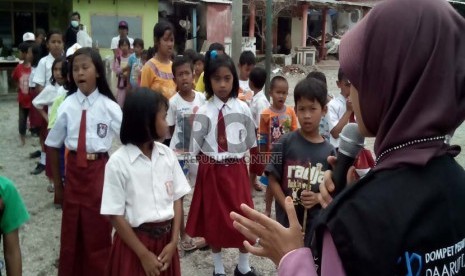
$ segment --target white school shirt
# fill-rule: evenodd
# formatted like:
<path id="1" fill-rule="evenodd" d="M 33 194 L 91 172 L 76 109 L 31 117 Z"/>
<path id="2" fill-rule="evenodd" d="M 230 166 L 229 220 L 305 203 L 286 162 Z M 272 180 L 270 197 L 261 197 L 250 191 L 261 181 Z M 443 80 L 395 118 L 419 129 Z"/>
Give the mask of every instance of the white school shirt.
<path id="1" fill-rule="evenodd" d="M 328 104 L 328 111 L 326 116 L 329 127 L 329 131 L 331 131 L 338 123 L 346 111 L 346 99 L 343 95 L 338 95 L 338 96 L 332 99 Z M 330 133 L 330 143 L 336 148 L 340 147 L 339 146 L 339 138 L 334 138 Z"/>
<path id="2" fill-rule="evenodd" d="M 195 95 L 194 100 L 191 102 L 186 101 L 180 96 L 179 92 L 169 99 L 169 107 L 166 120 L 169 126 L 175 126 L 172 138 L 171 136 L 170 148 L 174 150 L 179 150 L 181 151 L 189 149 L 189 145 L 192 127 L 192 122 L 189 122 L 189 120 L 193 119 L 195 114 L 198 110 L 206 101 L 204 94 L 196 91 L 194 91 Z"/>
<path id="3" fill-rule="evenodd" d="M 119 39 L 120 41 L 120 37 L 119 35 L 117 36 L 112 38 L 111 43 L 111 50 L 116 49 L 118 49 Z M 128 36 L 127 37 L 130 43 L 130 47 L 132 50 L 133 46 L 134 39 Z"/>
<path id="4" fill-rule="evenodd" d="M 143 223 L 154 222 L 161 222 L 169 220 L 174 217 L 174 202 L 190 192 L 191 189 L 181 168 L 174 152 L 166 146 L 155 141 L 150 160 L 137 146 L 130 144 L 125 145 L 118 149 L 110 158 L 106 165 L 101 207 L 101 215 L 124 215 L 125 218 L 132 227 L 137 227 Z"/>
<path id="5" fill-rule="evenodd" d="M 47 105 L 49 112 L 56 98 L 61 96 L 67 93 L 67 90 L 62 86 L 57 84 L 53 85 L 50 84 L 45 87 L 42 91 L 42 92 L 37 95 L 32 102 L 35 108 L 40 109 Z"/>
<path id="6" fill-rule="evenodd" d="M 64 144 L 70 150 L 76 151 L 77 148 L 82 110 L 87 108 L 86 117 L 86 153 L 106 152 L 111 148 L 113 137 L 119 137 L 122 119 L 122 111 L 118 104 L 107 97 L 99 93 L 97 89 L 87 97 L 78 89 L 78 91 L 67 97 L 60 106 L 57 113 L 56 123 L 50 131 L 45 142 L 47 146 L 59 148 Z"/>
<path id="7" fill-rule="evenodd" d="M 257 93 L 254 96 L 251 101 L 250 107 L 252 115 L 254 119 L 255 127 L 259 129 L 260 119 L 261 113 L 266 109 L 270 107 L 270 103 L 266 97 L 263 91 L 264 90 L 262 90 Z"/>
<path id="8" fill-rule="evenodd" d="M 40 59 L 40 60 L 36 68 L 33 78 L 33 82 L 38 85 L 40 85 L 44 87 L 51 84 L 50 80 L 52 76 L 52 66 L 55 59 L 50 53 L 48 55 Z"/>
<path id="9" fill-rule="evenodd" d="M 253 91 L 251 89 L 249 85 L 249 80 L 244 80 L 246 81 L 240 80 L 239 81 L 239 87 L 241 88 L 243 95 L 245 98 L 245 102 L 250 106 L 253 95 Z"/>
<path id="10" fill-rule="evenodd" d="M 192 138 L 190 148 L 191 155 L 196 156 L 201 152 L 213 158 L 218 161 L 223 161 L 229 158 L 235 158 L 239 159 L 244 157 L 246 152 L 251 148 L 256 147 L 255 124 L 250 109 L 247 104 L 236 98 L 231 98 L 225 103 L 215 96 L 213 97 L 200 107 L 195 117 L 193 127 Z M 218 153 L 217 132 L 218 117 L 219 111 L 224 106 L 222 111 L 225 122 L 228 147 L 228 152 Z"/>

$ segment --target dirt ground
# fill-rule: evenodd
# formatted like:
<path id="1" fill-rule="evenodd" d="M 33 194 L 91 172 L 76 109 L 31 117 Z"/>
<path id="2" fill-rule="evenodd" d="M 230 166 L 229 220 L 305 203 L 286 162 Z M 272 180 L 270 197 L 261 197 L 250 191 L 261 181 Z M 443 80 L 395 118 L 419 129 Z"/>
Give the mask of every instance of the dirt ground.
<path id="1" fill-rule="evenodd" d="M 35 166 L 37 160 L 29 159 L 29 154 L 39 148 L 38 138 L 28 136 L 25 147 L 20 147 L 17 128 L 18 113 L 16 100 L 6 100 L 0 97 L 0 107 L 1 112 L 0 125 L 0 174 L 6 176 L 14 181 L 24 200 L 32 218 L 20 231 L 20 240 L 23 258 L 23 276 L 36 275 L 45 276 L 58 274 L 56 268 L 58 260 L 61 216 L 61 210 L 56 210 L 52 203 L 54 196 L 46 191 L 48 182 L 44 174 L 37 176 L 28 174 Z M 213 267 L 210 251 L 196 251 L 181 257 L 182 274 L 191 276 L 211 275 Z M 263 275 L 276 275 L 274 264 L 267 259 L 251 256 L 250 263 Z M 335 83 L 337 76 L 337 63 L 328 63 L 320 68 L 327 74 L 329 91 L 334 94 L 338 93 Z M 231 275 L 237 262 L 238 256 L 237 250 L 228 250 L 223 251 L 223 257 L 227 274 Z M 289 105 L 293 105 L 292 91 L 295 84 L 306 75 L 298 75 L 296 76 L 287 76 L 290 84 L 290 94 L 287 101 Z M 453 142 L 465 147 L 465 127 L 462 125 L 454 136 Z M 264 192 L 254 192 L 254 201 L 258 210 L 264 211 Z M 462 152 L 458 158 L 463 167 L 465 163 L 465 156 Z M 367 143 L 370 148 L 374 142 L 371 138 Z M 188 212 L 189 204 L 186 204 L 184 211 Z M 119 145 L 116 142 L 113 150 Z M 4 259 L 2 253 L 0 259 Z M 5 273 L 4 267 L 1 272 Z"/>

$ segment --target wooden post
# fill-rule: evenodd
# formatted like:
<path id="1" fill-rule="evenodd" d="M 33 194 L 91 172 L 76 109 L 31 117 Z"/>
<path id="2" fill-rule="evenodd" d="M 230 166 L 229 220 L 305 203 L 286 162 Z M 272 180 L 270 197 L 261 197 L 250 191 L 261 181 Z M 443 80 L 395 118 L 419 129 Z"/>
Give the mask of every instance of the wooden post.
<path id="1" fill-rule="evenodd" d="M 328 8 L 326 7 L 324 7 L 322 13 L 322 40 L 320 52 L 320 59 L 326 59 L 326 48 L 325 44 L 326 36 L 326 19 Z"/>
<path id="2" fill-rule="evenodd" d="M 251 38 L 255 37 L 255 32 L 254 34 L 255 26 L 255 14 L 256 16 L 255 9 L 255 5 L 253 2 L 250 6 L 249 27 L 249 37 Z"/>
<path id="3" fill-rule="evenodd" d="M 308 11 L 309 5 L 308 3 L 304 3 L 303 5 L 302 3 L 302 36 L 301 45 L 302 47 L 306 47 L 307 36 L 308 28 Z"/>
<path id="4" fill-rule="evenodd" d="M 239 57 L 241 53 L 242 45 L 242 17 L 243 1 L 241 0 L 236 0 L 232 1 L 232 20 L 233 18 L 232 27 L 232 36 L 231 55 L 234 62 L 237 65 L 239 61 Z"/>

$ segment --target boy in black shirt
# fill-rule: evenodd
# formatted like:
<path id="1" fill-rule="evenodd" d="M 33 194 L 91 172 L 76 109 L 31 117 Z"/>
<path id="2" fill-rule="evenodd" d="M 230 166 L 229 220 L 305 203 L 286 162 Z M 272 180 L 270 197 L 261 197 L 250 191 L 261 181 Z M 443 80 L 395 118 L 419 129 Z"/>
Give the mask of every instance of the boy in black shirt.
<path id="1" fill-rule="evenodd" d="M 301 128 L 295 131 L 284 135 L 274 146 L 272 150 L 271 163 L 266 167 L 265 172 L 269 179 L 269 184 L 276 200 L 276 220 L 286 227 L 290 227 L 284 207 L 285 196 L 291 196 L 296 206 L 296 212 L 300 222 L 305 228 L 305 245 L 310 246 L 312 220 L 319 212 L 320 208 L 317 197 L 319 184 L 323 181 L 324 171 L 328 169 L 327 157 L 335 154 L 334 147 L 319 134 L 319 125 L 320 121 L 327 111 L 327 89 L 321 81 L 313 79 L 305 79 L 297 84 L 294 91 L 295 109 Z M 307 212 L 307 217 L 304 223 L 304 213 Z"/>

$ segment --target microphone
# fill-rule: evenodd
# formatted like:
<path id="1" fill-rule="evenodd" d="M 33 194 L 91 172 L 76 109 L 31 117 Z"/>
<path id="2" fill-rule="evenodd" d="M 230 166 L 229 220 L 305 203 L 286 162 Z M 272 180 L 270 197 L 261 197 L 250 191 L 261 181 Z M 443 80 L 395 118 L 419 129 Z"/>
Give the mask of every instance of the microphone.
<path id="1" fill-rule="evenodd" d="M 349 169 L 354 163 L 355 159 L 360 152 L 364 146 L 364 137 L 360 134 L 357 123 L 348 123 L 342 130 L 339 136 L 340 140 L 339 146 L 337 154 L 337 162 L 333 171 L 332 175 L 332 179 L 335 185 L 335 189 L 332 194 L 334 196 L 341 192 L 347 184 L 347 173 Z"/>

